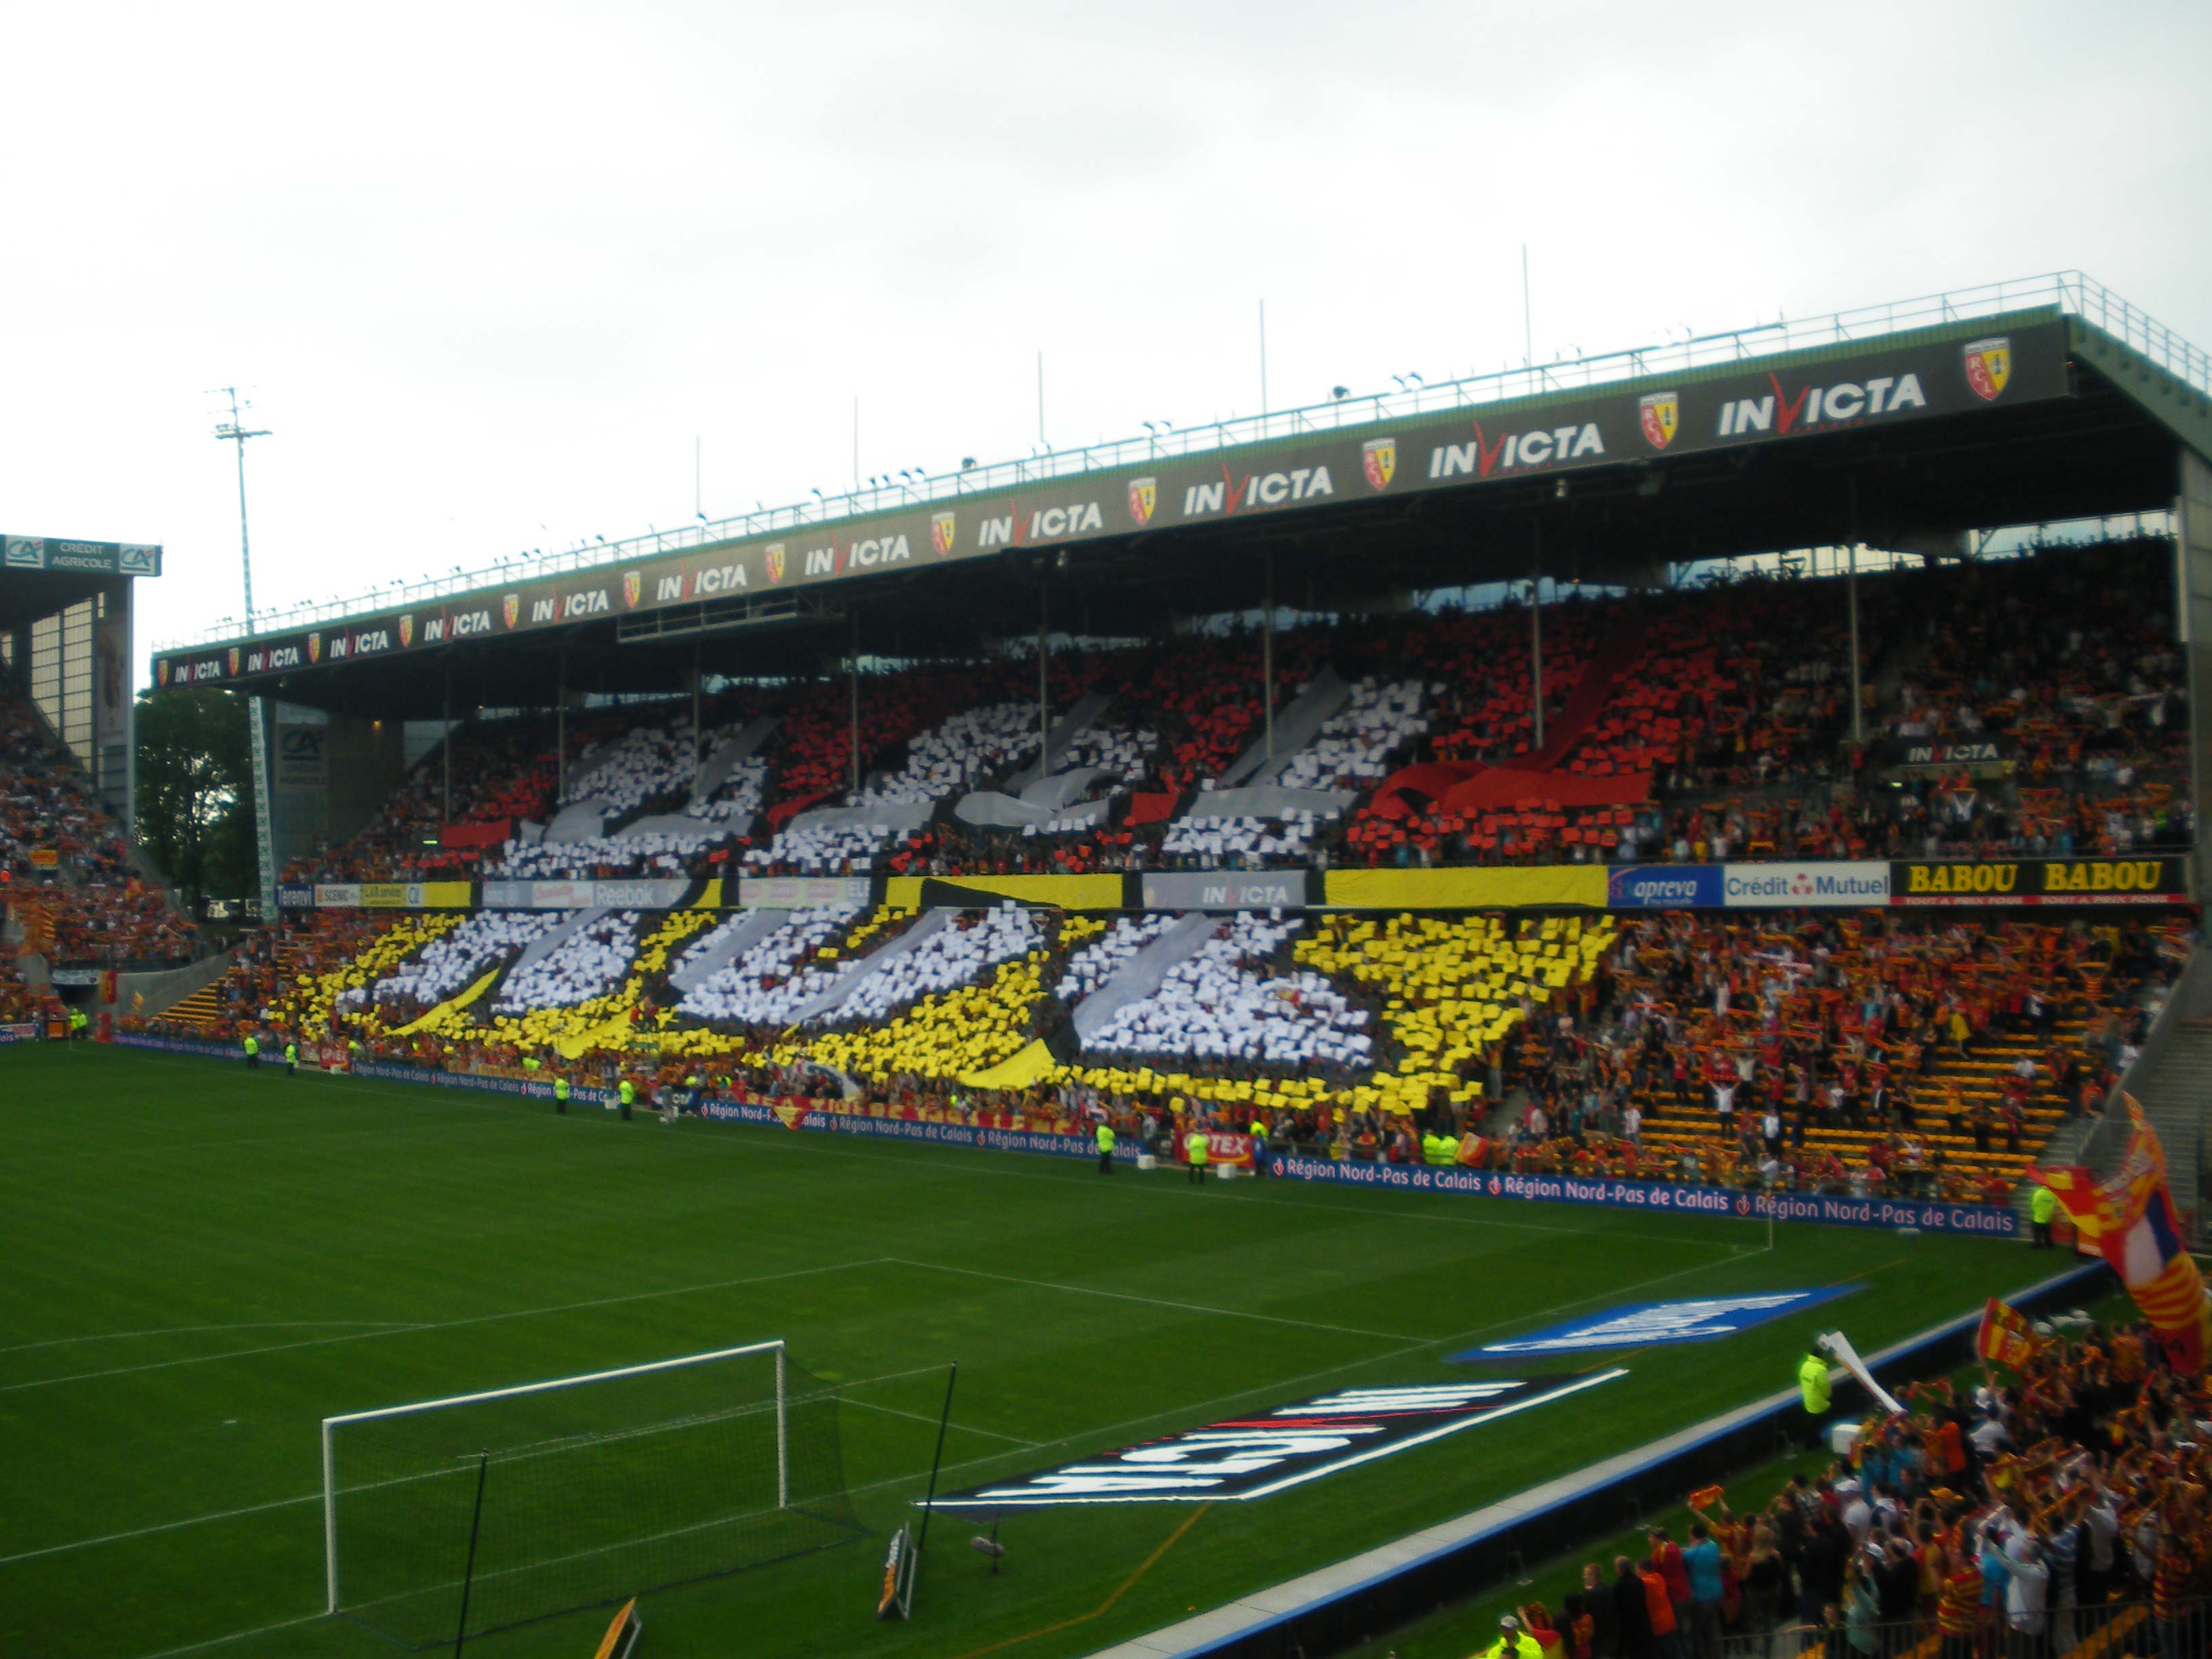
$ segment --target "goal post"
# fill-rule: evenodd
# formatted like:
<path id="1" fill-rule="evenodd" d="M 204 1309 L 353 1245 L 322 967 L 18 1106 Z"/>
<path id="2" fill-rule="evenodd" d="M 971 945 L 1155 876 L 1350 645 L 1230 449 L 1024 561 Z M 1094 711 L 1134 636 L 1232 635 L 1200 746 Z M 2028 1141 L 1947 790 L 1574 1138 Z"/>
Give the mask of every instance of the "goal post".
<path id="1" fill-rule="evenodd" d="M 462 1617 L 464 1565 L 477 1480 L 483 1480 L 481 1534 L 466 1609 L 470 1636 L 776 1560 L 854 1538 L 864 1532 L 844 1486 L 836 1389 L 805 1371 L 777 1340 L 586 1374 L 328 1417 L 321 1424 L 327 1606 L 411 1647 L 453 1641 Z"/>

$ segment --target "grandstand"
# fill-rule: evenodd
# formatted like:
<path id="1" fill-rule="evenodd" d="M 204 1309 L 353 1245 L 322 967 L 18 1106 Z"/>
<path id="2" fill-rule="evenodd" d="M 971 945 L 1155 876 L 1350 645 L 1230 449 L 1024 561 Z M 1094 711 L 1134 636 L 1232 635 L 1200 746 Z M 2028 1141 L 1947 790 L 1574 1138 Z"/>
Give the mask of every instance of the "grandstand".
<path id="1" fill-rule="evenodd" d="M 138 985 L 162 978 L 200 956 L 194 921 L 131 837 L 133 811 L 133 592 L 136 580 L 160 575 L 162 550 L 155 546 L 9 535 L 0 567 L 0 877 L 7 909 L 3 949 L 0 949 L 0 1024 L 21 1036 L 58 1024 L 73 1007 L 112 1011 Z"/>
<path id="2" fill-rule="evenodd" d="M 2076 1134 L 2186 951 L 2177 921 L 1793 915 L 1803 882 L 1901 903 L 1915 868 L 1957 860 L 2039 881 L 2072 860 L 2150 871 L 2145 898 L 2185 897 L 2198 806 L 2186 653 L 2172 641 L 2173 571 L 2191 533 L 2167 486 L 2203 417 L 2198 361 L 2080 278 L 1813 325 L 1562 373 L 1565 391 L 1483 382 L 1216 434 L 1125 480 L 1126 451 L 1053 459 L 1031 479 L 960 476 L 923 523 L 881 498 L 848 500 L 849 520 L 773 514 L 475 587 L 464 577 L 362 614 L 326 606 L 233 641 L 156 655 L 157 680 L 237 684 L 325 725 L 337 766 L 325 799 L 274 801 L 280 939 L 147 1032 L 270 1030 L 393 1063 L 607 1080 L 629 1069 L 664 1088 L 1071 1133 L 1092 1115 L 1166 1146 L 1200 1120 L 1346 1161 L 1425 1162 L 1440 1136 L 1464 1166 L 1996 1201 L 2054 1134 Z M 1694 925 L 1737 1001 L 1688 974 L 1662 984 L 1642 969 Z M 2008 524 L 2137 514 L 2085 546 L 1991 539 Z M 444 740 L 410 770 L 373 735 L 435 715 Z M 1778 443 L 1770 404 L 1822 388 L 1825 414 Z M 1237 513 L 1195 479 L 1249 465 Z M 975 908 L 1008 898 L 1046 908 L 1029 921 Z M 1583 1023 L 1562 1056 L 1559 1012 Z"/>
<path id="3" fill-rule="evenodd" d="M 2036 1164 L 2096 1158 L 2106 1102 L 2212 1001 L 2193 954 L 2207 776 L 2194 692 L 2212 617 L 2212 374 L 2203 356 L 2073 276 L 1053 456 L 291 614 L 155 653 L 155 686 L 225 687 L 261 704 L 265 921 L 199 981 L 133 1010 L 126 985 L 101 987 L 127 1066 L 295 1046 L 329 1098 L 422 1107 L 464 1091 L 660 1108 L 672 1158 L 787 1127 L 921 1144 L 844 1152 L 863 1233 L 986 1234 L 976 1278 L 1035 1286 L 1079 1165 L 1037 1209 L 889 1189 L 908 1166 L 981 1182 L 963 1148 L 1085 1155 L 1109 1126 L 1116 1159 L 1211 1158 L 1291 1184 L 1267 1237 L 1149 1255 L 1145 1225 L 1083 1243 L 1132 1264 L 1115 1303 L 1206 1310 L 1185 1276 L 1279 1282 L 1293 1344 L 1410 1332 L 1409 1322 L 1314 1308 L 1352 1230 L 1402 1195 L 1424 1225 L 1525 1227 L 1544 1251 L 1455 1265 L 1452 1288 L 1552 1309 L 1650 1220 L 1657 1249 L 1716 1248 L 1732 1289 L 1839 1284 L 1891 1269 L 1850 1227 L 1923 1232 L 1928 1276 L 1864 1322 L 1898 1340 L 2016 1272 L 1973 1251 L 2025 1231 L 2023 1178 Z M 720 1192 L 665 1218 L 564 1164 L 487 1172 L 413 1148 L 361 1166 L 412 1216 L 418 1178 L 510 1243 L 602 1224 L 687 1254 L 730 1225 Z M 195 954 L 189 928 L 89 817 L 65 874 L 15 909 L 25 943 L 147 970 Z M 774 1277 L 822 1272 L 822 1187 L 726 1236 Z M 1452 1512 L 1422 1498 L 1313 1527 L 1285 1557 L 1321 1563 Z M 1694 1213 L 1836 1221 L 1783 1263 Z M 1704 1379 L 1686 1361 L 1642 1416 L 1638 1435 L 1678 1429 Z M 895 1298 L 880 1287 L 793 1317 L 874 1328 Z M 1131 1395 L 1187 1399 L 1170 1343 L 1146 1351 Z M 22 702 L 11 784 L 60 775 Z M 870 1243 L 863 1273 L 911 1273 L 922 1246 Z M 1094 1632 L 1182 1612 L 1182 1590 L 1137 1601 Z M 1048 1597 L 989 1632 L 1024 1641 L 1066 1609 Z M 1524 1485 L 1567 1472 L 1549 1445 L 1513 1454 Z M 1418 1294 L 1423 1247 L 1391 1244 L 1390 1267 Z M 1620 1452 L 1604 1413 L 1577 1423 L 1591 1454 Z M 1039 1525 L 1059 1569 L 1080 1546 L 1066 1521 Z M 1505 1222 L 1521 1197 L 1588 1207 Z M 2197 1101 L 2150 1099 L 2154 1115 L 2194 1126 Z M 1020 1422 L 993 1449 L 1060 1443 Z M 939 1629 L 914 1651 L 983 1650 Z M 316 764 L 278 763 L 307 726 Z M 840 1363 L 905 1376 L 878 1350 Z M 421 1376 L 403 1398 L 474 1384 Z M 2167 1128 L 2178 1167 L 2200 1141 Z"/>

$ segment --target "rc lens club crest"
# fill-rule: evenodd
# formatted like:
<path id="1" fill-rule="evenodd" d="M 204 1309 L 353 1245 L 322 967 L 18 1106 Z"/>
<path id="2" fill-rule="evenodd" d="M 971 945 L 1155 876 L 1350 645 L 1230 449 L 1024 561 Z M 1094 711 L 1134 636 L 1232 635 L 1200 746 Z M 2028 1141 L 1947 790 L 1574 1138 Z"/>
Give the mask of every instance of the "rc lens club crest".
<path id="1" fill-rule="evenodd" d="M 1157 508 L 1158 491 L 1156 477 L 1146 477 L 1130 480 L 1128 484 L 1127 495 L 1129 511 L 1133 520 L 1140 528 L 1148 525 Z"/>
<path id="2" fill-rule="evenodd" d="M 1644 437 L 1654 449 L 1662 450 L 1669 445 L 1679 428 L 1680 412 L 1678 395 L 1674 390 L 1644 394 L 1639 400 L 1639 424 Z"/>
<path id="3" fill-rule="evenodd" d="M 764 548 L 764 563 L 769 581 L 772 584 L 780 584 L 785 575 L 787 566 L 786 544 L 774 542 Z"/>
<path id="4" fill-rule="evenodd" d="M 1397 452 L 1395 437 L 1382 437 L 1367 441 L 1363 446 L 1363 470 L 1370 487 L 1379 491 L 1388 488 L 1395 475 Z"/>
<path id="5" fill-rule="evenodd" d="M 957 538 L 957 520 L 954 513 L 949 510 L 933 513 L 931 522 L 932 544 L 939 557 L 946 556 L 953 550 Z"/>
<path id="6" fill-rule="evenodd" d="M 1966 343 L 1963 348 L 1964 372 L 1970 389 L 1984 401 L 1994 401 L 2003 391 L 2009 379 L 2010 355 L 2009 337 L 1992 337 Z"/>

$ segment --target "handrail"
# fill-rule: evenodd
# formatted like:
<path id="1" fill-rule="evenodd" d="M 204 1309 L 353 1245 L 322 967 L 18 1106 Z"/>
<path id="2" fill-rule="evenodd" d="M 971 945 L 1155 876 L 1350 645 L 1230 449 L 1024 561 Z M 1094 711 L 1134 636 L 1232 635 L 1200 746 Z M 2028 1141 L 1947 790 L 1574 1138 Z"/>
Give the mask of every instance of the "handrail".
<path id="1" fill-rule="evenodd" d="M 259 612 L 241 627 L 236 618 L 156 643 L 157 651 L 204 646 L 401 608 L 499 585 L 527 582 L 649 555 L 699 548 L 943 501 L 950 501 L 1264 441 L 1418 416 L 1435 416 L 1498 402 L 1732 363 L 1750 356 L 1871 339 L 1899 331 L 2047 307 L 2092 324 L 2202 392 L 2212 395 L 2212 356 L 2079 270 L 2065 270 L 1747 328 L 1455 378 L 1428 386 L 1408 375 L 1400 391 L 1360 394 L 1255 416 L 1232 416 L 1185 429 L 1164 422 L 1146 435 L 875 484 L 671 531 L 589 543 L 363 594 Z"/>

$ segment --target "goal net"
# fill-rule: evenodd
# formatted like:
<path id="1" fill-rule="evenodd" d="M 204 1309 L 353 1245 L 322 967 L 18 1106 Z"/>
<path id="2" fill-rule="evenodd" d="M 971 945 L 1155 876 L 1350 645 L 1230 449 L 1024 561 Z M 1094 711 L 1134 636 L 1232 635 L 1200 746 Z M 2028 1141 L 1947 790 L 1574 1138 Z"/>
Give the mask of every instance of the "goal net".
<path id="1" fill-rule="evenodd" d="M 779 1340 L 584 1376 L 325 1419 L 322 1426 L 328 1605 L 413 1648 L 454 1640 L 467 1583 L 466 1624 L 473 1635 L 777 1560 L 842 1541 L 864 1531 L 845 1491 L 835 1390 L 794 1364 Z"/>

